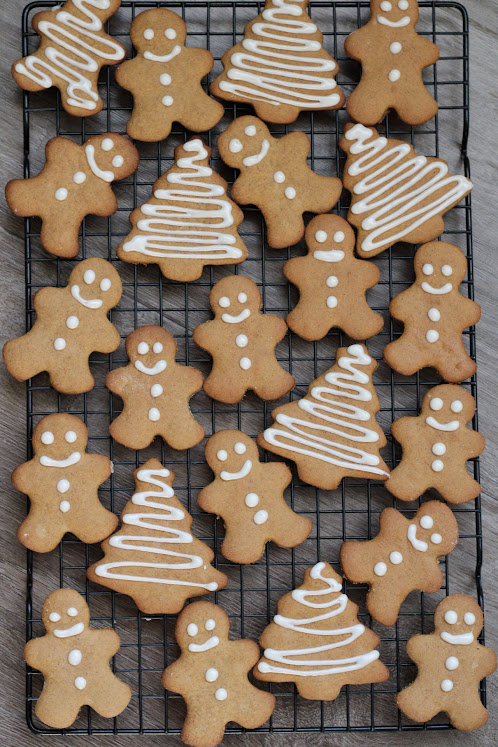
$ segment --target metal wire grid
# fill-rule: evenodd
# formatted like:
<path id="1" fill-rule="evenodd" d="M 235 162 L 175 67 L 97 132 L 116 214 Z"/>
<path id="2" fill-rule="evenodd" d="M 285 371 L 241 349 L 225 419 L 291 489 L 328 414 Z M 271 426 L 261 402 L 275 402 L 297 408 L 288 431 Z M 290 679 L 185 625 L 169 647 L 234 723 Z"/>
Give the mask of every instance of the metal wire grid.
<path id="1" fill-rule="evenodd" d="M 343 539 L 367 539 L 376 534 L 378 513 L 387 505 L 396 504 L 381 484 L 347 478 L 336 491 L 320 491 L 301 483 L 295 476 L 289 492 L 290 505 L 314 521 L 312 536 L 294 551 L 268 546 L 262 559 L 252 567 L 231 564 L 218 552 L 223 536 L 222 523 L 198 510 L 195 494 L 213 478 L 203 459 L 203 444 L 187 452 L 174 452 L 158 443 L 134 455 L 109 439 L 107 427 L 122 405 L 103 386 L 106 371 L 127 363 L 122 347 L 112 356 L 94 356 L 92 367 L 97 383 L 93 391 L 74 398 L 55 393 L 42 375 L 27 384 L 27 430 L 29 459 L 33 426 L 43 414 L 67 410 L 83 417 L 90 430 L 89 450 L 107 454 L 114 461 L 114 474 L 100 495 L 111 510 L 120 511 L 133 490 L 131 472 L 152 455 L 176 471 L 175 489 L 194 518 L 194 533 L 216 549 L 215 565 L 229 575 L 229 585 L 214 597 L 229 612 L 233 634 L 257 638 L 275 612 L 278 597 L 301 583 L 303 569 L 320 559 L 338 564 L 339 547 Z M 88 583 L 85 568 L 101 554 L 69 536 L 62 541 L 58 551 L 44 556 L 27 553 L 27 639 L 43 633 L 39 612 L 46 592 L 57 586 L 72 586 L 83 593 L 91 606 L 93 625 L 111 625 L 119 632 L 123 646 L 113 662 L 115 672 L 132 685 L 134 696 L 127 710 L 111 722 L 85 708 L 75 725 L 62 733 L 179 733 L 184 715 L 182 698 L 162 691 L 160 671 L 177 656 L 171 616 L 144 617 L 129 598 Z M 455 554 L 468 574 L 466 588 L 461 588 L 461 574 L 452 556 L 443 563 L 445 582 L 440 595 L 411 594 L 395 626 L 387 630 L 365 615 L 363 587 L 348 588 L 348 594 L 360 603 L 360 618 L 381 635 L 381 658 L 391 671 L 390 681 L 374 686 L 347 686 L 333 703 L 302 701 L 292 685 L 273 685 L 278 703 L 271 721 L 257 731 L 286 732 L 396 730 L 449 728 L 443 716 L 427 725 L 410 724 L 393 705 L 394 694 L 414 676 L 414 668 L 404 652 L 405 641 L 416 632 L 430 632 L 433 608 L 444 594 L 460 590 L 476 594 L 482 606 L 481 568 L 482 558 L 481 505 L 480 500 L 456 509 L 462 537 Z M 165 324 L 179 343 L 178 361 L 209 370 L 209 363 L 191 341 L 192 328 L 210 317 L 207 299 L 211 286 L 222 276 L 231 272 L 252 276 L 261 287 L 264 311 L 285 315 L 296 302 L 295 290 L 283 279 L 282 263 L 304 250 L 303 245 L 279 253 L 265 246 L 265 225 L 258 210 L 249 207 L 239 231 L 249 250 L 249 257 L 240 267 L 206 268 L 201 280 L 186 285 L 165 280 L 155 266 L 143 268 L 117 263 L 124 285 L 124 298 L 110 316 L 124 337 L 137 326 L 147 323 Z M 467 148 L 469 129 L 469 100 L 468 16 L 462 4 L 435 0 L 421 3 L 420 30 L 440 46 L 443 55 L 425 79 L 441 104 L 435 121 L 415 130 L 388 118 L 381 128 L 387 135 L 406 137 L 424 154 L 440 156 L 440 136 L 449 117 L 457 131 L 465 175 L 471 176 Z M 413 247 L 407 245 L 386 251 L 375 259 L 381 270 L 381 281 L 369 296 L 372 307 L 386 316 L 385 329 L 367 345 L 380 364 L 374 379 L 382 406 L 379 418 L 389 440 L 383 456 L 394 467 L 401 454 L 389 435 L 390 422 L 404 414 L 417 414 L 425 391 L 440 382 L 427 370 L 407 379 L 396 375 L 382 362 L 382 347 L 402 331 L 386 312 L 390 299 L 413 281 Z M 114 82 L 113 73 L 106 67 L 99 85 L 105 104 L 102 114 L 82 120 L 66 116 L 55 93 L 24 94 L 24 177 L 31 175 L 30 158 L 43 162 L 43 147 L 48 136 L 62 134 L 81 142 L 91 134 L 111 130 L 123 132 L 132 101 Z M 128 229 L 127 217 L 131 209 L 146 200 L 155 179 L 171 166 L 174 146 L 189 136 L 177 125 L 166 142 L 140 145 L 141 167 L 130 181 L 117 187 L 120 209 L 108 219 L 87 218 L 82 227 L 82 257 L 98 255 L 116 263 L 115 248 Z M 221 54 L 240 39 L 245 25 L 265 4 L 253 1 L 196 0 L 166 4 L 187 21 L 188 44 L 212 49 L 216 62 L 212 77 L 219 71 Z M 358 81 L 359 67 L 344 56 L 343 39 L 368 19 L 368 2 L 311 0 L 309 10 L 324 33 L 324 45 L 341 65 L 337 81 L 347 93 Z M 277 350 L 279 358 L 297 378 L 296 390 L 283 401 L 305 395 L 309 382 L 333 364 L 336 348 L 348 343 L 336 329 L 321 342 L 307 343 L 291 333 Z M 310 166 L 320 173 L 341 175 L 344 158 L 336 146 L 346 120 L 344 112 L 302 114 L 294 126 L 272 128 L 274 134 L 301 128 L 311 137 Z M 192 399 L 192 410 L 208 434 L 232 426 L 255 436 L 269 422 L 272 406 L 250 395 L 236 407 L 214 403 L 201 393 Z M 39 244 L 39 221 L 27 219 L 26 224 L 26 328 L 34 321 L 32 295 L 43 285 L 64 285 L 74 263 L 46 256 Z M 458 244 L 468 255 L 468 297 L 474 298 L 471 201 L 469 197 L 447 217 L 444 238 Z M 108 25 L 110 33 L 127 43 L 130 22 L 139 10 L 165 4 L 126 0 Z M 33 706 L 41 688 L 41 674 L 28 669 L 26 691 L 27 723 L 33 732 L 58 734 L 35 719 Z M 56 5 L 52 0 L 28 4 L 23 15 L 23 55 L 36 48 L 37 38 L 31 29 L 32 12 Z M 245 106 L 226 104 L 226 117 L 217 129 L 201 136 L 211 145 L 233 117 L 253 111 Z M 236 174 L 225 167 L 214 150 L 212 165 L 232 183 Z M 471 356 L 475 359 L 475 329 L 465 331 Z M 350 199 L 344 194 L 335 211 L 345 217 Z M 476 377 L 466 384 L 476 397 Z M 473 461 L 474 477 L 479 480 L 479 462 Z M 414 508 L 398 507 L 410 516 L 419 506 Z"/>

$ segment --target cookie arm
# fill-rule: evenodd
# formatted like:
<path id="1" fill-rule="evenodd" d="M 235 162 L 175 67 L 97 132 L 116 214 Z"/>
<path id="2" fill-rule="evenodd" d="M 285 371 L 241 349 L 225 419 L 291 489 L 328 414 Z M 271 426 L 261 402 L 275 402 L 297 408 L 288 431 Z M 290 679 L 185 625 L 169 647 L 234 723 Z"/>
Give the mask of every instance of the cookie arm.
<path id="1" fill-rule="evenodd" d="M 279 140 L 277 142 L 274 146 L 278 148 L 278 155 L 286 159 L 290 156 L 293 159 L 306 159 L 311 148 L 311 143 L 307 135 L 302 132 L 291 132 Z"/>
<path id="2" fill-rule="evenodd" d="M 404 416 L 392 422 L 391 429 L 391 433 L 396 440 L 403 446 L 403 439 L 409 437 L 410 433 L 413 429 L 414 422 L 415 418 L 410 416 Z"/>
<path id="3" fill-rule="evenodd" d="M 201 389 L 203 382 L 203 377 L 200 371 L 192 366 L 178 366 L 181 370 L 181 377 L 188 394 L 191 396 Z"/>
<path id="4" fill-rule="evenodd" d="M 418 34 L 414 44 L 415 48 L 414 52 L 419 55 L 418 64 L 424 68 L 435 63 L 439 58 L 440 54 L 438 46 L 433 42 L 419 35 Z"/>
<path id="5" fill-rule="evenodd" d="M 243 205 L 252 203 L 252 196 L 254 192 L 258 187 L 258 185 L 254 183 L 254 176 L 248 172 L 241 173 L 234 183 L 231 190 L 231 198 L 236 202 Z"/>
<path id="6" fill-rule="evenodd" d="M 214 63 L 214 60 L 213 56 L 209 50 L 198 48 L 184 48 L 182 54 L 182 65 L 185 65 L 185 70 L 189 70 L 193 71 L 195 67 L 195 77 L 200 79 L 209 73 L 213 67 Z"/>
<path id="7" fill-rule="evenodd" d="M 413 307 L 410 302 L 411 288 L 402 292 L 392 299 L 389 306 L 389 313 L 398 320 L 404 322 L 413 315 Z"/>
<path id="8" fill-rule="evenodd" d="M 468 327 L 472 326 L 480 320 L 481 316 L 481 309 L 479 305 L 475 302 L 468 298 L 462 297 L 462 322 Z"/>
<path id="9" fill-rule="evenodd" d="M 42 638 L 32 639 L 26 643 L 24 650 L 24 657 L 27 664 L 33 668 L 42 671 L 43 664 L 46 664 L 46 660 L 48 652 L 47 650 L 46 641 L 47 636 L 43 636 Z"/>
<path id="10" fill-rule="evenodd" d="M 259 660 L 260 656 L 260 650 L 256 642 L 248 639 L 242 639 L 240 640 L 230 642 L 234 649 L 234 659 L 242 662 L 244 659 L 244 667 L 247 666 L 247 670 L 251 669 Z"/>
<path id="11" fill-rule="evenodd" d="M 406 649 L 408 656 L 418 665 L 423 664 L 424 660 L 427 655 L 427 644 L 426 639 L 430 638 L 430 635 L 424 635 L 420 634 L 414 636 L 407 642 Z"/>
<path id="12" fill-rule="evenodd" d="M 465 444 L 468 448 L 472 455 L 469 458 L 480 455 L 483 451 L 485 447 L 485 440 L 484 436 L 480 433 L 476 431 L 471 430 L 467 428 L 464 437 Z"/>
<path id="13" fill-rule="evenodd" d="M 119 85 L 125 89 L 132 92 L 136 85 L 136 74 L 135 67 L 137 67 L 137 62 L 140 62 L 140 56 L 135 58 L 131 59 L 124 62 L 118 66 L 115 72 L 115 78 Z"/>
<path id="14" fill-rule="evenodd" d="M 121 339 L 119 332 L 109 320 L 104 317 L 102 325 L 102 330 L 98 337 L 98 341 L 95 348 L 96 351 L 104 353 L 110 353 L 116 350 L 119 346 Z"/>
<path id="15" fill-rule="evenodd" d="M 99 652 L 103 658 L 109 659 L 117 653 L 121 644 L 119 635 L 111 628 L 107 628 L 100 630 L 93 630 L 92 632 L 95 642 L 95 647 Z"/>
<path id="16" fill-rule="evenodd" d="M 112 463 L 106 456 L 98 454 L 85 454 L 85 467 L 95 478 L 99 486 L 108 479 L 112 472 Z"/>
<path id="17" fill-rule="evenodd" d="M 292 479 L 292 474 L 287 465 L 282 462 L 275 462 L 273 463 L 263 464 L 263 468 L 268 474 L 268 479 L 283 492 L 290 483 Z"/>
<path id="18" fill-rule="evenodd" d="M 288 328 L 286 323 L 281 317 L 274 315 L 263 315 L 263 319 L 264 319 L 267 326 L 267 331 L 266 333 L 269 337 L 270 333 L 272 337 L 272 341 L 276 344 L 282 340 L 285 336 Z"/>
<path id="19" fill-rule="evenodd" d="M 491 649 L 478 643 L 476 651 L 476 667 L 481 678 L 487 677 L 494 673 L 497 667 L 497 657 L 495 652 Z"/>
<path id="20" fill-rule="evenodd" d="M 209 343 L 211 336 L 215 331 L 215 328 L 213 328 L 214 320 L 203 323 L 195 328 L 192 336 L 194 341 L 196 345 L 210 353 L 211 353 L 211 349 Z"/>
<path id="21" fill-rule="evenodd" d="M 29 492 L 35 483 L 35 476 L 37 464 L 34 459 L 21 464 L 13 470 L 11 478 L 12 483 L 16 489 L 29 496 Z"/>
<path id="22" fill-rule="evenodd" d="M 105 385 L 112 393 L 120 395 L 126 388 L 128 382 L 128 378 L 124 373 L 128 367 L 121 367 L 123 368 L 114 369 L 107 374 L 105 381 Z"/>

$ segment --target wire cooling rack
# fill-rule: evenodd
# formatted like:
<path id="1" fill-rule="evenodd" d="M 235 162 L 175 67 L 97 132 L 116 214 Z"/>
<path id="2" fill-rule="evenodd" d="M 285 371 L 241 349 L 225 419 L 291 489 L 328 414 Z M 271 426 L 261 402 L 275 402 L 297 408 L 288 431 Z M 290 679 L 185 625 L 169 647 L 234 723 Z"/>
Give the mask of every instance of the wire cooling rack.
<path id="1" fill-rule="evenodd" d="M 175 491 L 194 517 L 193 532 L 215 549 L 215 564 L 229 576 L 229 585 L 214 597 L 228 611 L 233 635 L 257 638 L 275 613 L 278 597 L 301 583 L 304 568 L 324 559 L 338 566 L 340 544 L 345 539 L 368 539 L 376 534 L 380 510 L 396 503 L 381 483 L 346 479 L 336 491 L 320 491 L 294 478 L 288 494 L 291 505 L 314 521 L 311 537 L 292 551 L 269 545 L 259 563 L 246 567 L 229 563 L 219 552 L 224 524 L 198 509 L 195 496 L 213 478 L 204 461 L 203 443 L 187 452 L 174 452 L 158 442 L 136 454 L 111 441 L 107 428 L 122 406 L 103 386 L 107 370 L 126 364 L 123 344 L 112 356 L 92 356 L 96 386 L 90 393 L 74 397 L 54 393 L 43 374 L 27 384 L 28 459 L 33 426 L 47 412 L 69 411 L 83 417 L 90 431 L 89 450 L 106 454 L 114 461 L 114 473 L 101 491 L 102 502 L 118 514 L 133 491 L 132 470 L 154 455 L 176 472 Z M 189 135 L 177 125 L 168 139 L 157 144 L 138 144 L 141 156 L 138 172 L 127 182 L 116 185 L 120 209 L 110 218 L 87 217 L 82 228 L 80 259 L 97 255 L 116 263 L 124 284 L 123 299 L 110 316 L 124 338 L 136 325 L 159 323 L 173 333 L 179 346 L 178 361 L 209 371 L 209 361 L 190 339 L 193 328 L 210 317 L 208 297 L 212 284 L 231 271 L 252 277 L 261 287 L 264 311 L 285 315 L 297 300 L 296 290 L 285 281 L 281 267 L 289 257 L 306 253 L 303 243 L 285 251 L 272 251 L 265 243 L 265 225 L 257 208 L 247 208 L 240 233 L 250 252 L 247 260 L 237 267 L 206 268 L 200 280 L 185 285 L 165 280 L 156 266 L 139 267 L 116 261 L 115 249 L 129 229 L 128 214 L 149 196 L 154 180 L 171 166 L 174 147 Z M 179 733 L 186 712 L 181 697 L 165 692 L 160 683 L 161 670 L 179 654 L 173 636 L 175 617 L 141 615 L 131 599 L 88 582 L 84 571 L 102 555 L 98 546 L 85 546 L 69 534 L 57 550 L 44 556 L 27 552 L 27 639 L 43 634 L 40 613 L 45 594 L 59 586 L 71 586 L 86 595 L 95 627 L 113 625 L 123 645 L 112 663 L 117 674 L 131 685 L 134 695 L 128 708 L 114 720 L 103 719 L 86 707 L 68 733 Z M 480 499 L 455 509 L 462 537 L 456 550 L 442 565 L 446 580 L 441 591 L 433 595 L 411 593 L 394 628 L 386 629 L 365 614 L 364 587 L 348 588 L 348 595 L 360 604 L 360 619 L 381 635 L 380 656 L 391 672 L 389 681 L 378 685 L 345 687 L 333 703 L 306 701 L 297 696 L 293 685 L 272 685 L 278 703 L 272 718 L 259 732 L 363 731 L 449 728 L 444 715 L 423 726 L 407 721 L 394 706 L 394 694 L 415 676 L 415 667 L 405 654 L 405 641 L 415 633 L 432 631 L 432 610 L 444 595 L 458 591 L 470 593 L 482 604 L 481 574 L 482 550 Z M 465 8 L 457 2 L 420 2 L 421 18 L 417 30 L 440 45 L 440 61 L 424 73 L 427 85 L 440 102 L 436 119 L 414 130 L 390 116 L 378 130 L 411 141 L 419 153 L 444 157 L 454 172 L 471 176 L 467 148 L 469 129 L 468 17 Z M 378 418 L 389 440 L 383 456 L 392 467 L 401 455 L 389 434 L 391 422 L 404 414 L 418 414 L 425 391 L 440 381 L 430 369 L 408 378 L 396 375 L 382 362 L 382 348 L 402 331 L 386 312 L 391 298 L 413 282 L 413 246 L 400 244 L 375 258 L 382 280 L 369 294 L 369 303 L 386 318 L 383 331 L 368 342 L 369 351 L 380 363 L 374 379 L 382 406 Z M 63 134 L 80 143 L 89 135 L 110 130 L 124 133 L 131 106 L 130 94 L 116 86 L 112 69 L 104 69 L 99 86 L 105 105 L 101 114 L 80 120 L 64 113 L 57 92 L 23 93 L 24 177 L 37 172 L 43 164 L 46 139 Z M 188 45 L 211 48 L 216 60 L 213 77 L 221 70 L 220 55 L 242 37 L 244 25 L 264 7 L 262 1 L 199 1 L 166 3 L 188 23 Z M 369 18 L 369 2 L 327 2 L 310 0 L 309 12 L 324 33 L 324 45 L 341 65 L 337 81 L 348 94 L 359 80 L 359 66 L 344 56 L 344 38 Z M 309 382 L 333 364 L 337 347 L 350 342 L 336 329 L 320 342 L 310 343 L 290 333 L 277 349 L 278 358 L 295 376 L 297 385 L 290 398 L 304 396 Z M 312 142 L 310 165 L 320 174 L 341 175 L 344 158 L 336 146 L 347 119 L 343 112 L 303 113 L 294 125 L 273 127 L 275 134 L 297 129 L 307 132 Z M 253 437 L 269 423 L 272 406 L 250 394 L 237 406 L 215 403 L 201 392 L 191 400 L 192 410 L 209 435 L 222 428 L 240 428 Z M 51 258 L 40 246 L 38 219 L 26 220 L 26 325 L 33 324 L 33 294 L 44 285 L 64 285 L 75 262 Z M 468 296 L 473 297 L 471 201 L 469 197 L 446 216 L 445 240 L 458 244 L 468 257 Z M 129 26 L 137 11 L 167 4 L 125 0 L 107 27 L 129 47 Z M 45 727 L 34 715 L 34 703 L 42 688 L 41 674 L 27 669 L 27 725 L 37 733 L 62 733 Z M 23 13 L 22 50 L 24 56 L 38 46 L 30 24 L 34 13 L 57 3 L 48 1 L 30 3 Z M 246 106 L 226 104 L 226 118 L 212 131 L 202 135 L 211 147 L 233 117 L 252 111 Z M 214 148 L 212 165 L 232 183 L 236 173 L 224 166 Z M 464 332 L 470 353 L 475 359 L 475 334 L 473 329 Z M 350 198 L 345 193 L 335 211 L 345 217 Z M 464 385 L 476 396 L 476 377 Z M 419 507 L 400 507 L 408 517 Z M 476 479 L 480 478 L 477 459 L 472 466 Z M 232 724 L 227 732 L 241 731 Z"/>

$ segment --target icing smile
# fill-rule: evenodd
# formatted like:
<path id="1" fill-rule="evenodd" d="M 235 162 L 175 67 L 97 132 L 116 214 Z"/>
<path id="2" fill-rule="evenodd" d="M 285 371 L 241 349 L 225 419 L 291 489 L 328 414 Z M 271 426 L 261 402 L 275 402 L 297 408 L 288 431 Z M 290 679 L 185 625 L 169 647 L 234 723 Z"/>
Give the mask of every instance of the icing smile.
<path id="1" fill-rule="evenodd" d="M 215 636 L 210 637 L 205 643 L 201 644 L 190 643 L 188 647 L 190 651 L 195 652 L 201 652 L 206 651 L 215 647 L 219 644 L 219 637 Z"/>
<path id="2" fill-rule="evenodd" d="M 71 288 L 71 294 L 74 299 L 87 308 L 94 309 L 100 308 L 103 302 L 99 299 L 84 299 L 80 294 L 80 289 L 78 285 L 72 285 Z"/>
<path id="3" fill-rule="evenodd" d="M 425 281 L 421 285 L 422 289 L 426 292 L 435 295 L 441 295 L 449 293 L 453 288 L 452 284 L 448 282 L 440 288 L 435 288 Z"/>
<path id="4" fill-rule="evenodd" d="M 227 471 L 222 471 L 220 474 L 221 479 L 228 481 L 229 480 L 235 480 L 243 478 L 248 475 L 252 468 L 252 461 L 248 459 L 244 464 L 242 468 L 237 472 L 232 473 Z"/>
<path id="5" fill-rule="evenodd" d="M 61 638 L 65 638 L 74 636 L 80 634 L 84 629 L 84 623 L 80 622 L 67 629 L 55 629 L 53 632 L 56 637 Z"/>
<path id="6" fill-rule="evenodd" d="M 426 419 L 426 423 L 431 427 L 437 430 L 444 431 L 456 431 L 459 427 L 460 423 L 456 420 L 445 424 L 438 422 L 433 416 L 428 416 Z"/>
<path id="7" fill-rule="evenodd" d="M 245 157 L 242 162 L 246 166 L 250 166 L 255 165 L 261 161 L 267 155 L 269 148 L 269 141 L 265 138 L 262 142 L 261 149 L 259 153 L 251 156 Z"/>
<path id="8" fill-rule="evenodd" d="M 111 171 L 104 171 L 99 168 L 96 162 L 95 157 L 95 147 L 91 144 L 86 144 L 85 151 L 88 163 L 93 174 L 101 179 L 106 182 L 112 182 L 114 179 L 114 173 Z"/>
<path id="9" fill-rule="evenodd" d="M 71 466 L 79 462 L 81 458 L 80 452 L 73 452 L 68 458 L 61 460 L 56 460 L 46 456 L 40 456 L 40 464 L 43 466 L 49 466 L 62 468 Z"/>
<path id="10" fill-rule="evenodd" d="M 150 375 L 156 375 L 160 373 L 166 369 L 167 365 L 166 360 L 161 359 L 152 367 L 147 367 L 139 360 L 135 361 L 135 367 L 143 373 Z"/>
<path id="11" fill-rule="evenodd" d="M 417 550 L 422 552 L 426 552 L 429 546 L 425 542 L 420 540 L 416 537 L 417 525 L 413 523 L 408 527 L 408 538 L 413 547 Z"/>
<path id="12" fill-rule="evenodd" d="M 164 62 L 168 62 L 176 56 L 181 53 L 181 48 L 178 44 L 173 48 L 172 52 L 164 55 L 156 55 L 151 52 L 147 51 L 144 52 L 144 58 L 151 61 Z"/>
<path id="13" fill-rule="evenodd" d="M 451 644 L 460 645 L 470 645 L 474 640 L 474 636 L 472 632 L 467 633 L 459 635 L 454 635 L 442 630 L 441 634 L 441 638 L 445 641 Z"/>
<path id="14" fill-rule="evenodd" d="M 406 26 L 410 24 L 410 17 L 406 16 L 402 18 L 398 21 L 391 21 L 380 15 L 377 15 L 377 22 L 390 27 L 397 28 Z"/>
<path id="15" fill-rule="evenodd" d="M 239 315 L 235 316 L 225 313 L 221 316 L 223 321 L 229 323 L 239 323 L 247 319 L 250 315 L 250 310 L 246 308 Z"/>

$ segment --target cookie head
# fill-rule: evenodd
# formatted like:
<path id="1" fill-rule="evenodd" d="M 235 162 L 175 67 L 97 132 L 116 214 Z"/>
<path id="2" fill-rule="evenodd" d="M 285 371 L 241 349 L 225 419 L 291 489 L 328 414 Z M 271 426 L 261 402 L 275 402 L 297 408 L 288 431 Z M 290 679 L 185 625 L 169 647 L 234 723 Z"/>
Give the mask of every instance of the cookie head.
<path id="1" fill-rule="evenodd" d="M 268 152 L 271 142 L 271 136 L 266 124 L 256 117 L 252 116 L 244 116 L 235 119 L 223 133 L 218 137 L 218 147 L 225 162 L 231 167 L 239 169 L 256 165 L 264 159 Z"/>
<path id="2" fill-rule="evenodd" d="M 465 276 L 467 269 L 467 261 L 463 253 L 456 246 L 443 242 L 432 242 L 421 247 L 415 255 L 414 266 L 417 279 L 420 283 L 422 289 L 430 296 L 444 296 L 452 291 L 458 289 Z"/>
<path id="3" fill-rule="evenodd" d="M 214 649 L 220 642 L 228 638 L 229 628 L 228 615 L 218 606 L 208 602 L 195 602 L 184 609 L 178 618 L 175 633 L 177 641 L 182 651 L 188 651 L 192 653 L 202 653 Z"/>
<path id="4" fill-rule="evenodd" d="M 218 432 L 211 437 L 206 444 L 206 458 L 209 465 L 217 477 L 219 476 L 224 480 L 231 480 L 243 478 L 250 473 L 253 464 L 259 461 L 258 449 L 253 440 L 239 430 L 226 430 Z"/>
<path id="5" fill-rule="evenodd" d="M 371 0 L 370 4 L 372 16 L 381 27 L 399 29 L 415 26 L 419 18 L 419 10 L 417 0 Z"/>
<path id="6" fill-rule="evenodd" d="M 339 216 L 331 214 L 326 214 L 314 217 L 307 226 L 305 234 L 305 241 L 310 251 L 314 253 L 317 259 L 324 259 L 330 261 L 339 261 L 343 259 L 346 252 L 352 255 L 355 242 L 355 235 L 351 226 L 343 219 Z"/>
<path id="7" fill-rule="evenodd" d="M 114 133 L 107 133 L 90 137 L 85 144 L 85 152 L 91 171 L 104 181 L 110 183 L 124 178 L 135 171 L 138 166 L 139 160 L 138 151 L 130 140 L 122 135 Z"/>
<path id="8" fill-rule="evenodd" d="M 115 306 L 121 298 L 122 290 L 122 284 L 119 274 L 112 264 L 101 258 L 91 258 L 78 263 L 71 273 L 68 284 L 72 297 L 85 308 L 94 309 L 100 309 L 106 312 Z"/>
<path id="9" fill-rule="evenodd" d="M 82 596 L 72 589 L 60 589 L 49 594 L 44 603 L 42 611 L 42 618 L 47 634 L 53 635 L 57 638 L 72 638 L 82 633 L 89 623 L 90 619 L 90 614 L 88 606 Z"/>
<path id="10" fill-rule="evenodd" d="M 131 363 L 135 365 L 137 370 L 150 375 L 158 374 L 165 370 L 174 360 L 177 347 L 172 335 L 160 326 L 154 325 L 147 325 L 136 329 L 126 338 L 126 351 Z"/>
<path id="11" fill-rule="evenodd" d="M 458 541 L 458 525 L 451 509 L 444 503 L 437 501 L 430 501 L 422 506 L 413 518 L 408 531 L 408 538 L 415 549 L 436 557 L 441 557 L 450 553 L 455 547 Z"/>
<path id="12" fill-rule="evenodd" d="M 471 394 L 460 386 L 448 384 L 444 384 L 433 388 L 427 393 L 422 402 L 422 415 L 426 417 L 426 422 L 437 430 L 446 431 L 455 431 L 465 426 L 472 418 L 475 412 L 475 401 Z"/>
<path id="13" fill-rule="evenodd" d="M 210 305 L 216 317 L 227 323 L 239 323 L 243 321 L 259 311 L 261 304 L 261 298 L 259 290 L 256 284 L 248 278 L 240 276 L 231 276 L 223 278 L 213 288 L 210 295 Z"/>
<path id="14" fill-rule="evenodd" d="M 463 594 L 453 594 L 442 600 L 435 610 L 434 619 L 435 630 L 440 633 L 442 639 L 449 643 L 457 645 L 468 645 L 477 640 L 483 626 L 483 614 L 477 602 L 470 596 Z"/>
<path id="15" fill-rule="evenodd" d="M 136 17 L 131 26 L 130 35 L 133 46 L 147 59 L 160 62 L 167 62 L 179 53 L 181 46 L 185 45 L 186 33 L 186 25 L 177 14 L 164 8 L 157 8 L 142 12 Z"/>
<path id="16" fill-rule="evenodd" d="M 46 466 L 57 466 L 61 463 L 68 462 L 74 463 L 79 457 L 72 456 L 76 453 L 79 455 L 86 450 L 88 439 L 88 433 L 87 428 L 83 421 L 77 416 L 64 413 L 59 413 L 46 416 L 39 421 L 34 430 L 32 441 L 33 450 Z"/>

